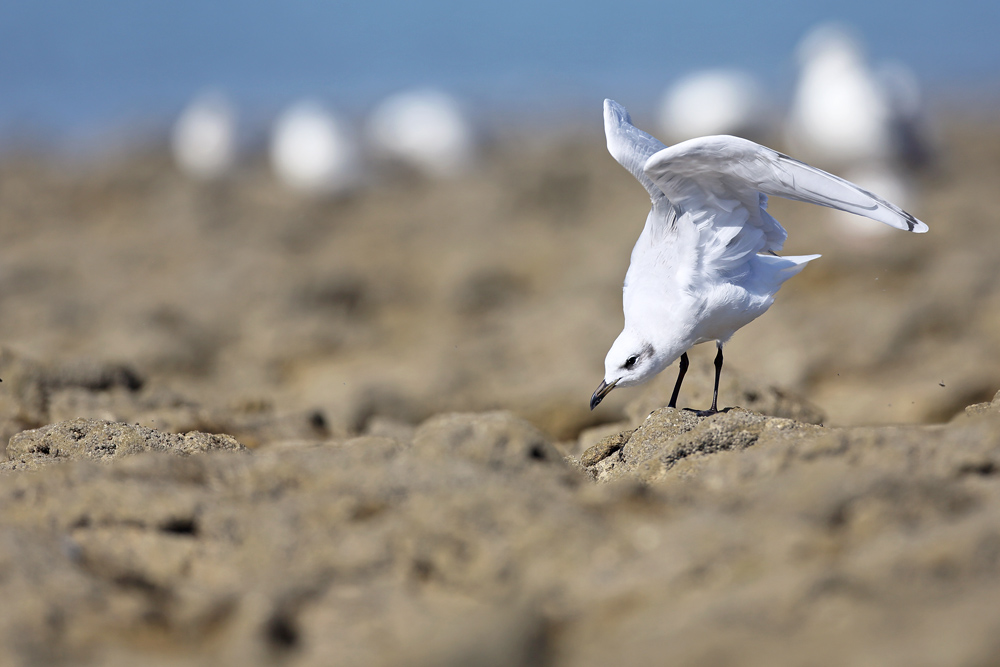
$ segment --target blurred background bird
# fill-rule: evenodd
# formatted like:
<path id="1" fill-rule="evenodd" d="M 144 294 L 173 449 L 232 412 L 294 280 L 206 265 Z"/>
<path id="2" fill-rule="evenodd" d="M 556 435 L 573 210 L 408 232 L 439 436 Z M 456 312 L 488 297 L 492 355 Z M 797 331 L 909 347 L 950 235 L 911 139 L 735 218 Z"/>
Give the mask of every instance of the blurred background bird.
<path id="1" fill-rule="evenodd" d="M 721 68 L 694 72 L 683 77 L 667 89 L 660 104 L 660 126 L 667 137 L 673 142 L 704 136 L 727 134 L 753 140 L 764 140 L 774 123 L 774 102 L 768 98 L 763 87 L 755 77 L 746 71 Z"/>
<path id="2" fill-rule="evenodd" d="M 237 127 L 238 117 L 235 107 L 224 94 L 218 91 L 210 91 L 201 94 L 192 100 L 179 116 L 173 128 L 171 145 L 178 168 L 195 179 L 212 180 L 225 176 L 234 166 L 237 158 Z"/>
<path id="3" fill-rule="evenodd" d="M 930 142 L 924 123 L 923 97 L 916 76 L 902 63 L 890 62 L 880 68 L 869 65 L 865 46 L 857 32 L 845 24 L 830 22 L 814 26 L 802 39 L 797 49 L 799 71 L 785 132 L 790 151 L 827 169 L 838 170 L 844 177 L 885 196 L 906 209 L 918 205 L 913 179 L 916 173 L 927 165 L 931 156 Z M 868 237 L 886 234 L 882 227 L 839 213 L 829 213 L 849 233 Z"/>
<path id="4" fill-rule="evenodd" d="M 368 118 L 368 134 L 371 145 L 376 152 L 390 159 L 396 160 L 430 176 L 445 178 L 457 176 L 474 163 L 476 149 L 474 131 L 459 102 L 452 95 L 432 89 L 419 89 L 396 93 L 381 101 Z"/>
<path id="5" fill-rule="evenodd" d="M 348 124 L 315 101 L 304 100 L 292 104 L 276 118 L 272 131 L 270 150 L 270 159 L 275 176 L 291 189 L 310 194 L 335 194 L 343 192 L 359 184 L 362 174 L 361 158 L 357 139 Z"/>

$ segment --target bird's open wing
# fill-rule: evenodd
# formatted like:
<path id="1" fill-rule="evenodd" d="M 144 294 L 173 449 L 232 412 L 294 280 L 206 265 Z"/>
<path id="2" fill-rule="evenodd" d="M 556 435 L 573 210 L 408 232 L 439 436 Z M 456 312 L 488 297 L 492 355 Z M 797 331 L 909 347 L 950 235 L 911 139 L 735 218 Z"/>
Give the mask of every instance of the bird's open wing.
<path id="1" fill-rule="evenodd" d="M 605 129 L 608 149 L 612 156 L 641 183 L 650 195 L 654 207 L 663 202 L 665 196 L 653 183 L 643 170 L 650 157 L 666 148 L 663 143 L 632 125 L 630 116 L 626 109 L 613 100 L 607 99 L 604 102 L 604 111 Z"/>
<path id="2" fill-rule="evenodd" d="M 729 136 L 711 136 L 682 142 L 653 154 L 644 165 L 644 173 L 674 205 L 682 209 L 694 209 L 715 206 L 715 202 L 741 201 L 746 207 L 753 192 L 821 205 L 867 217 L 899 229 L 920 233 L 928 231 L 928 226 L 907 212 L 850 182 L 745 139 Z"/>

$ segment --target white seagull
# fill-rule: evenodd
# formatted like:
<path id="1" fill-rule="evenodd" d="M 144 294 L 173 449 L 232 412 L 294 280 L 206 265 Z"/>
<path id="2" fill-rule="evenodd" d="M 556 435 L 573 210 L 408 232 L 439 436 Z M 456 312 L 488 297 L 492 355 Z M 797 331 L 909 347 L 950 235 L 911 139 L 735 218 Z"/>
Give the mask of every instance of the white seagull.
<path id="1" fill-rule="evenodd" d="M 767 130 L 771 116 L 763 89 L 753 76 L 741 70 L 720 68 L 693 72 L 683 77 L 670 87 L 663 96 L 660 107 L 660 124 L 667 136 L 679 140 L 710 134 L 732 134 L 742 136 L 759 136 Z"/>
<path id="2" fill-rule="evenodd" d="M 632 254 L 623 289 L 624 327 L 605 358 L 605 375 L 589 403 L 593 410 L 614 387 L 640 385 L 680 358 L 679 374 L 668 406 L 674 408 L 688 364 L 687 350 L 697 344 L 715 340 L 718 349 L 712 407 L 702 415 L 717 413 L 718 386 L 723 361 L 722 348 L 732 334 L 767 311 L 781 285 L 819 255 L 778 257 L 788 232 L 766 211 L 768 195 L 821 205 L 868 217 L 901 230 L 923 233 L 929 228 L 907 212 L 847 181 L 748 140 L 730 136 L 711 136 L 688 140 L 669 147 L 632 125 L 628 112 L 616 102 L 605 99 L 604 112 L 608 149 L 612 156 L 641 182 L 650 195 L 652 207 Z"/>
<path id="3" fill-rule="evenodd" d="M 294 104 L 280 114 L 275 123 L 271 139 L 270 156 L 273 169 L 280 180 L 292 189 L 315 195 L 330 195 L 342 193 L 357 185 L 362 178 L 358 147 L 347 124 L 317 102 L 305 100 Z"/>
<path id="4" fill-rule="evenodd" d="M 432 176 L 446 178 L 460 175 L 475 161 L 476 143 L 472 126 L 456 99 L 444 92 L 428 89 L 397 93 L 384 100 L 372 113 L 368 126 L 369 139 L 379 152 L 408 164 Z"/>
<path id="5" fill-rule="evenodd" d="M 230 100 L 220 91 L 208 91 L 195 98 L 185 109 L 175 123 L 171 138 L 171 145 L 175 160 L 182 171 L 196 179 L 208 181 L 221 178 L 229 172 L 236 162 L 237 144 L 237 112 Z"/>
<path id="6" fill-rule="evenodd" d="M 924 125 L 924 106 L 919 82 L 912 70 L 899 63 L 884 63 L 875 69 L 870 66 L 861 40 L 850 27 L 837 23 L 824 23 L 809 31 L 798 47 L 800 71 L 786 129 L 786 137 L 790 146 L 810 159 L 821 160 L 838 168 L 878 162 L 918 168 L 926 165 L 932 153 Z"/>

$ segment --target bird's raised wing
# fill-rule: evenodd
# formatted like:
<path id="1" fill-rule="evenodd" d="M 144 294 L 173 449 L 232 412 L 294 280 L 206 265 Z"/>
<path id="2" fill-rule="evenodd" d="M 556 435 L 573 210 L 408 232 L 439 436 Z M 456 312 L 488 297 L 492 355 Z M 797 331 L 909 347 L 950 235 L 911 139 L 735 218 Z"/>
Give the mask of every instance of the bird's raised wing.
<path id="1" fill-rule="evenodd" d="M 927 225 L 896 206 L 850 182 L 750 141 L 732 136 L 711 136 L 686 141 L 656 152 L 645 163 L 643 171 L 656 187 L 676 206 L 683 209 L 725 206 L 725 201 L 738 201 L 749 207 L 748 200 L 756 193 L 826 206 L 870 218 L 896 228 L 919 233 L 928 231 Z"/>
<path id="2" fill-rule="evenodd" d="M 613 100 L 604 99 L 604 119 L 608 150 L 617 162 L 627 170 L 645 187 L 655 207 L 664 200 L 663 192 L 655 186 L 643 170 L 650 157 L 666 148 L 663 143 L 632 125 L 630 116 L 626 109 Z"/>

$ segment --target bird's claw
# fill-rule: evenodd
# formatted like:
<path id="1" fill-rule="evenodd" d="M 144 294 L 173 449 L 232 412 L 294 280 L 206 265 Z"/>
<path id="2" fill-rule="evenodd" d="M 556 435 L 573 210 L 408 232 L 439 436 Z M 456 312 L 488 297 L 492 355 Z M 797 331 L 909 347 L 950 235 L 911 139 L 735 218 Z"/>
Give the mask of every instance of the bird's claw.
<path id="1" fill-rule="evenodd" d="M 688 411 L 693 413 L 699 417 L 708 417 L 717 414 L 721 412 L 725 412 L 727 410 L 720 410 L 711 408 L 704 410 L 697 410 L 690 408 L 684 408 L 683 411 Z"/>

